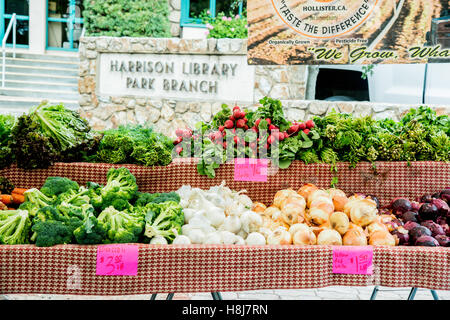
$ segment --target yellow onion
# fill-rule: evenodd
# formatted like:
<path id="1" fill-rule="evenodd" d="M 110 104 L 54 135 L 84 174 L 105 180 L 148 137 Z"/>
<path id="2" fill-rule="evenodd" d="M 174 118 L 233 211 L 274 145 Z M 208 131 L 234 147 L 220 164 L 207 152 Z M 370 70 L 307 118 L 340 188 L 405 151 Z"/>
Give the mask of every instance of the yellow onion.
<path id="1" fill-rule="evenodd" d="M 310 194 L 308 198 L 306 199 L 307 201 L 307 206 L 310 207 L 312 206 L 312 202 L 317 199 L 321 198 L 325 198 L 330 200 L 331 203 L 332 201 L 330 194 L 326 191 L 322 189 L 318 189 Z"/>
<path id="2" fill-rule="evenodd" d="M 295 193 L 295 195 L 291 195 L 286 198 L 281 202 L 281 206 L 280 207 L 281 209 L 285 206 L 289 204 L 294 203 L 298 204 L 298 205 L 303 207 L 304 210 L 306 207 L 306 203 L 305 199 L 301 196 L 299 194 Z"/>
<path id="3" fill-rule="evenodd" d="M 273 205 L 281 209 L 283 201 L 291 195 L 296 194 L 297 194 L 294 190 L 290 189 L 284 189 L 286 190 L 281 190 L 276 193 L 274 197 Z"/>
<path id="4" fill-rule="evenodd" d="M 335 230 L 331 229 L 326 229 L 319 233 L 318 237 L 317 238 L 317 244 L 320 245 L 342 245 L 342 238 L 340 234 Z"/>
<path id="5" fill-rule="evenodd" d="M 270 217 L 266 216 L 262 216 L 262 227 L 267 228 L 271 228 L 274 222 Z"/>
<path id="6" fill-rule="evenodd" d="M 292 244 L 292 237 L 290 233 L 286 230 L 282 228 L 278 228 L 272 233 L 267 237 L 267 244 L 278 245 L 285 245 Z"/>
<path id="7" fill-rule="evenodd" d="M 346 203 L 348 202 L 348 199 L 346 195 L 342 190 L 338 189 L 330 188 L 332 189 L 328 189 L 328 191 L 330 194 L 332 198 L 333 203 L 336 211 L 343 211 Z"/>
<path id="8" fill-rule="evenodd" d="M 303 223 L 298 223 L 291 225 L 288 231 L 290 232 L 292 236 L 297 232 L 303 230 L 311 230 L 309 226 Z"/>
<path id="9" fill-rule="evenodd" d="M 317 225 L 321 225 L 329 221 L 329 214 L 323 210 L 318 208 L 312 208 L 308 211 L 307 216 L 309 221 L 313 224 Z"/>
<path id="10" fill-rule="evenodd" d="M 357 228 L 353 228 L 347 231 L 343 237 L 343 243 L 344 245 L 357 246 L 363 246 L 367 245 L 367 237 L 361 227 Z"/>
<path id="11" fill-rule="evenodd" d="M 374 221 L 366 227 L 366 231 L 367 230 L 369 235 L 377 231 L 384 231 L 388 232 L 389 231 L 387 227 L 387 226 L 382 223 L 378 221 Z"/>
<path id="12" fill-rule="evenodd" d="M 330 215 L 330 224 L 331 228 L 337 231 L 342 235 L 343 235 L 348 231 L 350 222 L 346 214 L 342 212 L 336 211 Z"/>
<path id="13" fill-rule="evenodd" d="M 299 194 L 306 200 L 309 198 L 310 194 L 319 189 L 318 188 L 318 187 L 313 184 L 309 183 L 304 185 L 296 192 Z"/>
<path id="14" fill-rule="evenodd" d="M 376 219 L 378 212 L 375 201 L 369 200 L 363 199 L 365 200 L 361 200 L 354 202 L 351 206 L 350 211 L 350 215 L 351 221 L 363 227 L 368 225 Z"/>
<path id="15" fill-rule="evenodd" d="M 273 218 L 271 219 L 276 220 L 281 214 L 281 213 L 280 209 L 274 206 L 269 206 L 264 212 L 263 214 L 268 217 Z"/>
<path id="16" fill-rule="evenodd" d="M 252 211 L 256 212 L 260 214 L 263 214 L 266 209 L 267 209 L 266 205 L 265 205 L 262 203 L 258 202 L 254 202 L 252 207 Z"/>
<path id="17" fill-rule="evenodd" d="M 322 197 L 316 197 L 311 203 L 309 207 L 310 209 L 313 208 L 317 208 L 322 210 L 328 214 L 329 215 L 334 212 L 334 206 L 332 201 L 330 198 Z"/>
<path id="18" fill-rule="evenodd" d="M 369 244 L 372 245 L 380 245 L 395 246 L 396 244 L 396 240 L 394 236 L 392 235 L 387 231 L 375 231 L 370 235 L 369 240 Z"/>
<path id="19" fill-rule="evenodd" d="M 281 210 L 281 219 L 286 223 L 290 225 L 297 223 L 301 223 L 304 221 L 305 209 L 304 207 L 296 203 L 292 203 L 285 205 Z"/>
<path id="20" fill-rule="evenodd" d="M 315 235 L 313 231 L 312 230 L 308 228 L 307 230 L 298 230 L 293 236 L 292 240 L 294 245 L 315 245 L 317 240 Z"/>

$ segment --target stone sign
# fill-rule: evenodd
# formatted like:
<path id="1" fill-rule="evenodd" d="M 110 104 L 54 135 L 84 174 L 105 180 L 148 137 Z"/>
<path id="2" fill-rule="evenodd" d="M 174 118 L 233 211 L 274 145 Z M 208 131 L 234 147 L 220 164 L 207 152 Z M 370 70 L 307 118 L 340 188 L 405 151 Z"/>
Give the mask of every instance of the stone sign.
<path id="1" fill-rule="evenodd" d="M 98 82 L 98 95 L 128 96 L 143 96 L 155 98 L 197 100 L 219 100 L 246 102 L 253 102 L 254 78 L 254 68 L 247 65 L 246 57 L 237 55 L 203 55 L 181 54 L 138 54 L 116 53 L 101 53 L 99 57 L 100 66 Z"/>

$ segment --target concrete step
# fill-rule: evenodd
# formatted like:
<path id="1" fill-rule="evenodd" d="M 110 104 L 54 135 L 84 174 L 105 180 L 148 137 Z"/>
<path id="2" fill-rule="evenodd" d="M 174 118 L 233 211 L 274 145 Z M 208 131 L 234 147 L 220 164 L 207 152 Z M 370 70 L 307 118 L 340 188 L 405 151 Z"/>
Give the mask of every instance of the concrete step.
<path id="1" fill-rule="evenodd" d="M 33 59 L 17 58 L 5 58 L 5 65 L 10 65 L 31 66 L 53 68 L 53 67 L 60 68 L 65 68 L 69 69 L 78 70 L 79 68 L 79 63 L 77 62 L 58 60 Z M 0 58 L 0 66 L 3 64 L 3 60 Z"/>
<path id="2" fill-rule="evenodd" d="M 6 81 L 12 80 L 13 81 L 17 80 L 20 81 L 40 82 L 45 83 L 57 83 L 61 85 L 64 84 L 78 85 L 78 77 L 76 76 L 55 75 L 37 74 L 15 73 L 13 72 L 6 72 L 5 77 Z"/>
<path id="3" fill-rule="evenodd" d="M 20 115 L 26 112 L 32 107 L 38 105 L 42 102 L 42 99 L 34 98 L 18 97 L 4 96 L 0 96 L 0 114 L 7 114 Z M 49 103 L 56 104 L 63 103 L 65 107 L 70 108 L 68 109 L 78 110 L 79 106 L 78 101 L 70 100 L 65 100 L 61 99 L 59 100 L 49 99 Z"/>
<path id="4" fill-rule="evenodd" d="M 73 55 L 50 53 L 42 54 L 22 53 L 16 52 L 16 58 L 30 59 L 47 60 L 55 60 L 73 62 L 78 62 L 79 58 L 78 53 Z M 5 53 L 7 57 L 13 57 L 13 52 L 9 51 Z"/>
<path id="5" fill-rule="evenodd" d="M 6 96 L 27 97 L 38 98 L 42 100 L 46 99 L 47 100 L 57 100 L 61 99 L 66 100 L 78 100 L 79 98 L 78 92 L 67 90 L 46 90 L 34 89 L 12 88 L 0 88 L 0 95 Z"/>
<path id="6" fill-rule="evenodd" d="M 78 85 L 71 83 L 49 82 L 31 81 L 13 80 L 9 80 L 7 77 L 5 83 L 5 88 L 20 88 L 24 89 L 27 88 L 31 89 L 48 90 L 55 90 L 70 91 L 78 93 Z"/>
<path id="7" fill-rule="evenodd" d="M 65 68 L 61 67 L 48 67 L 32 66 L 10 65 L 5 65 L 6 72 L 20 73 L 29 74 L 43 74 L 51 76 L 52 75 L 78 76 L 78 69 Z"/>

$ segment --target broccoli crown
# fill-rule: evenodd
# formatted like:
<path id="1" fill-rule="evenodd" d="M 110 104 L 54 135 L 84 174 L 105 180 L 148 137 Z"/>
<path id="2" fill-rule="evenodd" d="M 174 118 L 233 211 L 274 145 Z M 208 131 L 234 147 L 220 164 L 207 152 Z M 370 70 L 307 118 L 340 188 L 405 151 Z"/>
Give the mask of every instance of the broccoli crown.
<path id="1" fill-rule="evenodd" d="M 181 233 L 181 228 L 184 223 L 184 216 L 181 205 L 174 201 L 168 201 L 160 203 L 149 203 L 145 208 L 147 211 L 145 219 L 145 230 L 144 235 L 149 238 L 152 238 L 156 236 L 162 236 L 170 243 L 174 240 L 177 235 Z"/>
<path id="2" fill-rule="evenodd" d="M 86 203 L 79 206 L 68 203 L 63 202 L 56 207 L 60 213 L 66 217 L 67 218 L 71 218 L 73 217 L 82 220 L 90 213 L 94 213 L 94 208 L 90 203 Z"/>
<path id="3" fill-rule="evenodd" d="M 47 247 L 52 246 L 58 244 L 66 244 L 72 241 L 72 236 L 73 229 L 66 224 L 60 221 L 50 220 L 45 221 L 40 221 L 34 224 L 31 230 L 36 234 L 34 239 L 36 246 L 41 247 Z"/>
<path id="4" fill-rule="evenodd" d="M 61 177 L 48 177 L 40 190 L 43 194 L 49 197 L 57 196 L 63 193 L 70 192 L 68 191 L 73 191 L 77 192 L 79 190 L 79 186 L 78 183 L 67 178 Z"/>
<path id="5" fill-rule="evenodd" d="M 31 223 L 29 216 L 29 212 L 25 210 L 2 210 L 0 213 L 0 244 L 6 244 L 10 245 L 19 244 L 24 244 L 29 243 L 29 234 Z"/>
<path id="6" fill-rule="evenodd" d="M 55 201 L 55 197 L 49 197 L 44 194 L 39 190 L 35 188 L 27 190 L 24 194 L 25 198 L 25 202 L 21 204 L 19 208 L 21 209 L 28 210 L 30 215 L 34 216 L 40 208 L 53 205 L 54 201 Z"/>
<path id="7" fill-rule="evenodd" d="M 93 182 L 88 182 L 87 184 L 88 192 L 88 196 L 90 200 L 90 202 L 95 209 L 101 209 L 103 199 L 101 195 L 101 191 L 103 187 L 103 186 Z"/>
<path id="8" fill-rule="evenodd" d="M 77 206 L 81 206 L 87 204 L 89 204 L 90 200 L 88 193 L 89 193 L 89 190 L 83 187 L 78 188 L 80 189 L 74 190 L 70 190 L 60 194 L 57 198 L 56 202 L 60 204 L 63 203 L 69 204 Z"/>
<path id="9" fill-rule="evenodd" d="M 99 223 L 96 217 L 91 213 L 85 218 L 85 219 L 80 226 L 76 228 L 73 232 L 75 239 L 78 244 L 98 244 L 102 243 L 106 237 L 106 230 L 103 224 Z"/>
<path id="10" fill-rule="evenodd" d="M 102 197 L 104 198 L 108 197 L 110 199 L 115 198 L 119 198 L 127 200 L 130 200 L 134 198 L 138 188 L 135 177 L 130 172 L 128 168 L 122 167 L 117 169 L 113 168 L 108 170 L 107 177 L 107 181 L 106 185 L 102 188 L 101 193 Z"/>
<path id="11" fill-rule="evenodd" d="M 104 226 L 107 231 L 107 238 L 104 243 L 126 243 L 137 242 L 139 238 L 143 231 L 144 225 L 144 221 L 143 217 L 139 217 L 125 212 L 116 210 L 115 208 L 111 206 L 102 211 L 98 217 L 98 221 Z"/>
<path id="12" fill-rule="evenodd" d="M 145 206 L 149 203 L 160 203 L 168 201 L 174 201 L 178 203 L 180 202 L 180 197 L 176 192 L 162 193 L 144 193 L 138 192 L 138 196 L 136 202 L 135 201 L 135 206 Z"/>

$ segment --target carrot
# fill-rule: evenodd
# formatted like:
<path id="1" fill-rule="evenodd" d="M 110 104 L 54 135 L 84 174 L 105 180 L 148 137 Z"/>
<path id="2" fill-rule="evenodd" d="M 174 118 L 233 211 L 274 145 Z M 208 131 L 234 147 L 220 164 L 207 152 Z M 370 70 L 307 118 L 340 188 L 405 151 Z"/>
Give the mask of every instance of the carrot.
<path id="1" fill-rule="evenodd" d="M 24 202 L 25 200 L 25 196 L 22 194 L 14 193 L 14 191 L 11 195 L 13 199 L 13 203 L 16 204 L 20 204 Z"/>
<path id="2" fill-rule="evenodd" d="M 9 205 L 13 203 L 13 197 L 11 195 L 7 195 L 4 194 L 0 195 L 0 201 L 4 203 L 5 205 Z"/>
<path id="3" fill-rule="evenodd" d="M 20 194 L 18 195 L 22 195 L 29 189 L 24 188 L 13 188 L 15 189 L 11 192 L 13 193 Z"/>

